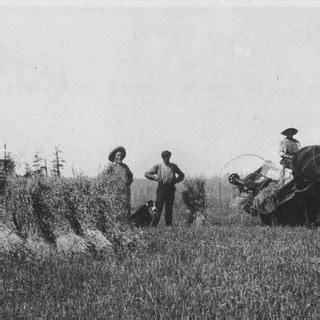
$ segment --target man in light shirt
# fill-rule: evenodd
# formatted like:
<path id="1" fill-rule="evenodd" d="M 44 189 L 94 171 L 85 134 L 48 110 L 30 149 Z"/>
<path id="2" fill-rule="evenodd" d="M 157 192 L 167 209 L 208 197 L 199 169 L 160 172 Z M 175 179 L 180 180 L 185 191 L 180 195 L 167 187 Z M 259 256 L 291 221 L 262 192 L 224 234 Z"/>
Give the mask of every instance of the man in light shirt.
<path id="1" fill-rule="evenodd" d="M 298 131 L 297 129 L 293 128 L 289 128 L 280 133 L 285 136 L 285 139 L 280 142 L 280 148 L 279 152 L 281 159 L 280 164 L 282 164 L 284 168 L 287 168 L 292 169 L 292 159 L 295 154 L 300 150 L 300 142 L 294 138 L 293 137 Z"/>
<path id="2" fill-rule="evenodd" d="M 171 152 L 166 150 L 161 153 L 161 155 L 163 162 L 154 166 L 144 174 L 147 179 L 153 180 L 158 182 L 157 195 L 157 199 L 159 214 L 158 218 L 154 222 L 153 226 L 157 226 L 159 222 L 161 214 L 164 205 L 165 203 L 165 221 L 167 226 L 172 226 L 172 209 L 174 201 L 175 188 L 175 184 L 181 182 L 184 178 L 184 173 L 180 170 L 176 164 L 170 162 Z"/>

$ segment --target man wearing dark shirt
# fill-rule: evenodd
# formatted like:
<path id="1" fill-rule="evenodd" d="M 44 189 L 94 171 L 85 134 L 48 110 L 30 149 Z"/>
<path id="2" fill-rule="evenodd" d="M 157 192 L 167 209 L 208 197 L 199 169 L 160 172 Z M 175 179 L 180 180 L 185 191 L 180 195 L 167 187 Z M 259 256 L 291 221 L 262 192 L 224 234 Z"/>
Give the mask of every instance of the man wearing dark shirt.
<path id="1" fill-rule="evenodd" d="M 174 201 L 175 184 L 181 182 L 184 178 L 184 173 L 180 170 L 176 164 L 170 162 L 171 152 L 169 151 L 163 151 L 161 154 L 163 161 L 162 163 L 156 165 L 149 170 L 144 174 L 147 179 L 153 180 L 158 182 L 157 195 L 157 200 L 159 213 L 158 219 L 155 220 L 153 226 L 157 226 L 159 222 L 161 214 L 164 205 L 165 203 L 165 219 L 167 227 L 172 225 L 172 209 Z"/>

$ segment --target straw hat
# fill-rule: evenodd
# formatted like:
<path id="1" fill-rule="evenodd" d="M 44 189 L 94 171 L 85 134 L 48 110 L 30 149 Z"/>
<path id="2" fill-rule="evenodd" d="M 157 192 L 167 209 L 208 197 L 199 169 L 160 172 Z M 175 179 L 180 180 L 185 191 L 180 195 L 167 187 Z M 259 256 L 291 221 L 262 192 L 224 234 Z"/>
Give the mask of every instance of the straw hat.
<path id="1" fill-rule="evenodd" d="M 294 136 L 293 135 L 297 134 L 298 130 L 295 128 L 288 128 L 281 132 L 281 134 L 286 136 L 290 135 Z"/>
<path id="2" fill-rule="evenodd" d="M 109 161 L 113 162 L 116 154 L 117 152 L 121 152 L 122 156 L 122 160 L 124 159 L 126 155 L 126 151 L 124 147 L 122 146 L 120 146 L 114 149 L 114 150 L 110 152 L 109 157 L 108 156 Z"/>

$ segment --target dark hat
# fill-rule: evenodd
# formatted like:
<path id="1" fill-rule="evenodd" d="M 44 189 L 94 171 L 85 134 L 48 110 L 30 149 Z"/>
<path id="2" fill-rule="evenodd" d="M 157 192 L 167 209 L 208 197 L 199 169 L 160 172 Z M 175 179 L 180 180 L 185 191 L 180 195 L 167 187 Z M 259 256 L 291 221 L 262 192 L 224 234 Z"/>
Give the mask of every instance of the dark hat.
<path id="1" fill-rule="evenodd" d="M 108 159 L 112 162 L 114 161 L 115 156 L 117 152 L 121 152 L 122 156 L 122 160 L 124 159 L 126 155 L 126 151 L 124 147 L 122 146 L 120 146 L 114 149 L 114 150 L 110 152 Z"/>
<path id="2" fill-rule="evenodd" d="M 171 152 L 167 150 L 166 150 L 161 153 L 161 157 L 164 158 L 165 156 L 169 156 L 170 157 L 171 156 Z"/>
<path id="3" fill-rule="evenodd" d="M 281 132 L 281 134 L 286 136 L 290 135 L 294 136 L 293 135 L 297 134 L 298 130 L 295 128 L 289 128 Z"/>

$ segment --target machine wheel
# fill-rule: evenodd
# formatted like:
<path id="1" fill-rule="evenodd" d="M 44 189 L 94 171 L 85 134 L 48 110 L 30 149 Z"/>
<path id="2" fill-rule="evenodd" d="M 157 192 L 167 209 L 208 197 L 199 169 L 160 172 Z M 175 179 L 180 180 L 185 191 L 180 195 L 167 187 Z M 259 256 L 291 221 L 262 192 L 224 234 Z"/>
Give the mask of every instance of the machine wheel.
<path id="1" fill-rule="evenodd" d="M 236 173 L 234 173 L 230 175 L 229 178 L 229 182 L 232 184 L 236 184 L 236 181 L 240 179 L 240 176 Z"/>

